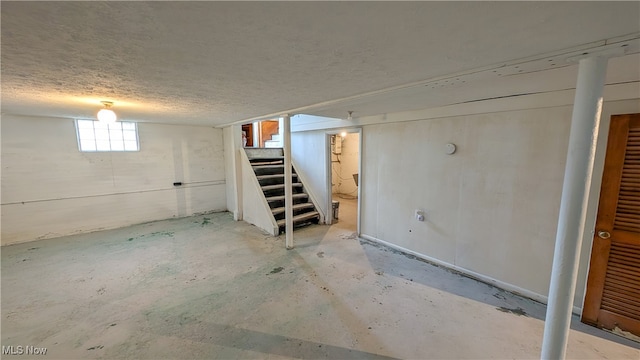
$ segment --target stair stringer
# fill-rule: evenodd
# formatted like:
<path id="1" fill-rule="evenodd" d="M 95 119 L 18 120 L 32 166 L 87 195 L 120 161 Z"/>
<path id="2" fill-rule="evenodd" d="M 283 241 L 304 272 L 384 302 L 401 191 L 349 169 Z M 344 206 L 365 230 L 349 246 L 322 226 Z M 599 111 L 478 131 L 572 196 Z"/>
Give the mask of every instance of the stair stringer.
<path id="1" fill-rule="evenodd" d="M 279 235 L 279 228 L 269 206 L 252 166 L 244 149 L 239 149 L 241 155 L 243 200 L 243 220 L 256 226 L 273 236 Z"/>
<path id="2" fill-rule="evenodd" d="M 318 201 L 317 201 L 316 197 L 311 190 L 306 184 L 309 184 L 304 174 L 300 172 L 292 160 L 292 165 L 298 177 L 298 181 L 303 184 L 303 190 L 309 197 L 309 199 L 313 204 L 315 208 L 319 215 L 319 223 L 325 223 L 325 215 L 322 210 L 318 205 Z"/>

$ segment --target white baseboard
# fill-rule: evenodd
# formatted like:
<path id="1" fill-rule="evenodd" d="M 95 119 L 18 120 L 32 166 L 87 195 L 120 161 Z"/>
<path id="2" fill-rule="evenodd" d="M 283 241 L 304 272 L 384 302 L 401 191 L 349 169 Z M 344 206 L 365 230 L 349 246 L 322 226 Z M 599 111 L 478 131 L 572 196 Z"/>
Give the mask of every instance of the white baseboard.
<path id="1" fill-rule="evenodd" d="M 388 242 L 365 234 L 361 234 L 360 238 L 389 247 L 404 253 L 409 254 L 433 264 L 439 266 L 461 273 L 469 277 L 482 282 L 510 292 L 544 304 L 548 304 L 548 297 L 526 289 L 490 277 L 437 259 Z M 580 315 L 583 310 L 573 305 L 573 314 Z"/>

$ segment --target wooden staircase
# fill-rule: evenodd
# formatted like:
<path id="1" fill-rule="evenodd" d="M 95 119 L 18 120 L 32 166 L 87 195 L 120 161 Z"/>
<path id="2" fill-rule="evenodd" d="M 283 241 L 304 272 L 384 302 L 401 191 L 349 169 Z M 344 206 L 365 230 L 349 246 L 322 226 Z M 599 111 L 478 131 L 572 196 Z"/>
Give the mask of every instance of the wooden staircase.
<path id="1" fill-rule="evenodd" d="M 245 149 L 247 155 L 273 215 L 281 233 L 285 230 L 285 210 L 284 159 L 281 148 L 260 149 L 255 148 L 253 149 Z M 305 191 L 304 186 L 292 167 L 293 216 L 293 221 L 294 227 L 298 227 L 319 222 L 320 216 L 314 205 L 310 200 L 308 195 Z"/>

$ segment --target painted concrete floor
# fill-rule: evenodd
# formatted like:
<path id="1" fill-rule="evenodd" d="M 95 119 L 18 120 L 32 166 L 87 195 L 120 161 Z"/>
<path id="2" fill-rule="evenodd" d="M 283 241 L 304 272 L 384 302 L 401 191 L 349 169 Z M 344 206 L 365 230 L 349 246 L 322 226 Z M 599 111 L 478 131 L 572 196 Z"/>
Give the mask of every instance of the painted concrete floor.
<path id="1" fill-rule="evenodd" d="M 243 222 L 234 222 L 228 212 L 150 223 L 119 229 L 2 247 L 1 338 L 3 346 L 48 348 L 46 356 L 31 356 L 38 359 L 102 358 L 107 359 L 288 359 L 293 358 L 364 359 L 539 359 L 543 328 L 544 306 L 385 248 L 357 239 L 348 215 L 354 213 L 354 202 L 341 201 L 341 220 L 333 226 L 314 226 L 295 231 L 296 249 L 285 251 L 283 237 L 274 238 Z M 568 357 L 575 359 L 640 359 L 640 344 L 578 323 L 576 318 L 569 340 Z M 31 357 L 3 355 L 3 359 L 15 358 L 26 359 Z"/>

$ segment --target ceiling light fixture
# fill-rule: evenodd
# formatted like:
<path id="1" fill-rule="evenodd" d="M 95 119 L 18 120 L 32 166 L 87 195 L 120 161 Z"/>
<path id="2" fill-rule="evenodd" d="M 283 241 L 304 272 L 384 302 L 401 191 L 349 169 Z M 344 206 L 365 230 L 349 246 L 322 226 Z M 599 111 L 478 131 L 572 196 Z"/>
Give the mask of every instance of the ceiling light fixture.
<path id="1" fill-rule="evenodd" d="M 352 115 L 353 111 L 348 111 L 348 115 L 347 120 L 349 121 L 353 120 L 353 119 Z"/>
<path id="2" fill-rule="evenodd" d="M 97 114 L 97 119 L 102 122 L 109 123 L 114 123 L 117 119 L 117 117 L 114 111 L 110 109 L 113 104 L 113 102 L 107 101 L 101 101 L 101 102 L 105 107 L 106 108 L 100 110 Z"/>

